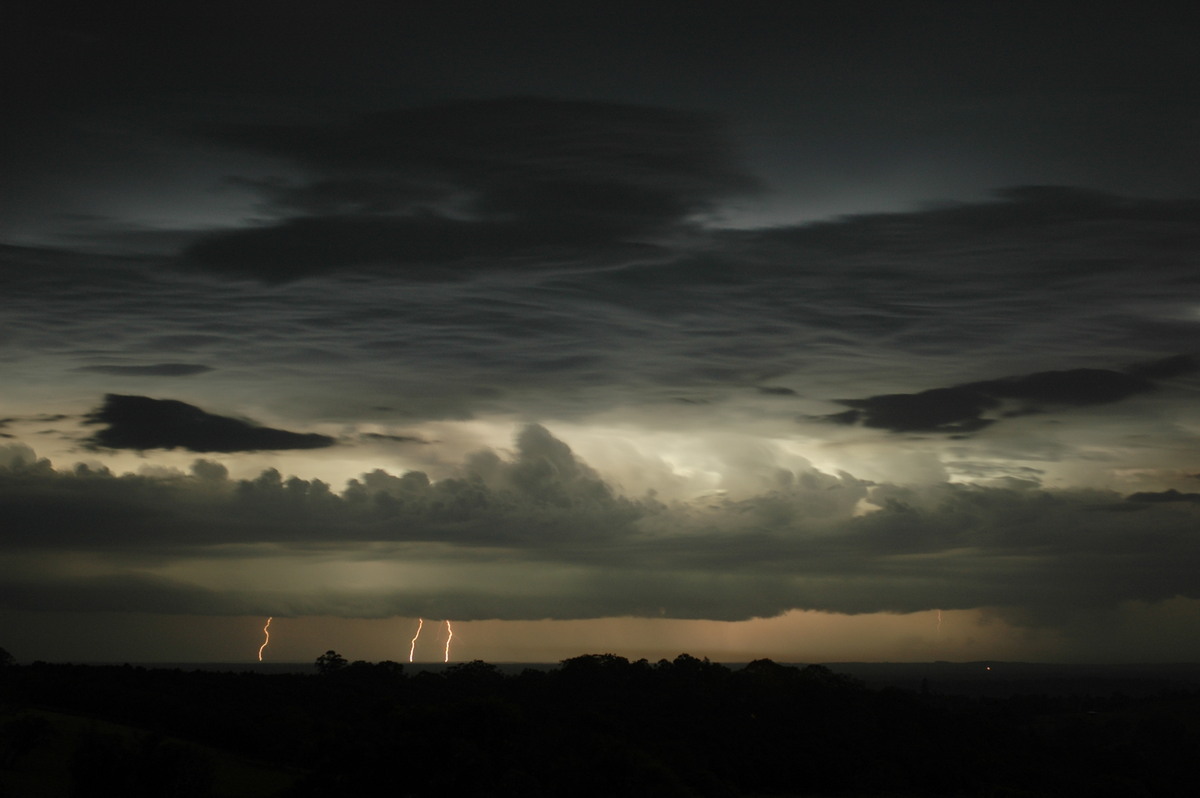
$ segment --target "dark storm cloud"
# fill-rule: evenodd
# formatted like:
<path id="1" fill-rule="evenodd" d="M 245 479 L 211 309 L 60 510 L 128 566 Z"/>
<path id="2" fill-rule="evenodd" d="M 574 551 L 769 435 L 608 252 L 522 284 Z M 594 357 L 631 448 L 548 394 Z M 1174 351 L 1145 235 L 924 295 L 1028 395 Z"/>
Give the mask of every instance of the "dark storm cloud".
<path id="1" fill-rule="evenodd" d="M 294 159 L 303 164 L 323 171 L 360 170 L 406 186 L 441 185 L 446 178 L 480 192 L 482 211 L 588 212 L 624 216 L 626 211 L 613 203 L 625 197 L 622 187 L 642 192 L 648 202 L 657 197 L 666 208 L 703 207 L 713 196 L 748 187 L 748 178 L 733 165 L 731 150 L 716 120 L 701 114 L 632 105 L 528 97 L 460 102 L 416 107 L 374 114 L 339 127 L 286 125 L 226 126 L 208 131 L 216 140 Z M 550 206 L 564 187 L 574 187 L 579 194 L 564 197 L 581 204 L 560 210 Z M 378 183 L 342 183 L 343 193 L 353 195 L 356 184 L 373 193 Z"/>
<path id="2" fill-rule="evenodd" d="M 47 423 L 54 423 L 68 419 L 70 416 L 63 414 L 41 414 L 21 417 L 13 417 L 0 419 L 0 427 L 21 422 L 29 422 L 42 424 Z"/>
<path id="3" fill-rule="evenodd" d="M 968 288 L 993 280 L 1042 277 L 1041 290 L 1089 285 L 1089 278 L 1106 277 L 1126 267 L 1144 246 L 1155 254 L 1141 265 L 1164 278 L 1177 277 L 1183 264 L 1171 264 L 1165 256 L 1194 248 L 1200 241 L 1200 199 L 1186 197 L 1155 199 L 1122 196 L 1072 186 L 1028 185 L 995 189 L 991 200 L 935 204 L 913 211 L 849 215 L 808 224 L 726 233 L 726 243 L 753 252 L 822 257 L 835 255 L 856 266 L 885 265 L 892 258 L 905 257 L 900 264 L 911 278 L 942 276 L 959 280 Z M 953 256 L 957 263 L 944 263 L 941 257 L 926 269 L 906 259 L 920 253 Z M 785 263 L 755 260 L 756 270 L 785 267 Z M 1004 258 L 993 263 L 989 255 Z"/>
<path id="4" fill-rule="evenodd" d="M 875 396 L 864 399 L 845 399 L 836 401 L 853 409 L 826 416 L 827 420 L 842 424 L 855 424 L 861 422 L 864 426 L 887 429 L 896 432 L 933 431 L 951 433 L 973 432 L 992 424 L 994 420 L 982 418 L 982 413 L 999 405 L 997 400 L 968 386 L 956 388 L 933 389 L 914 394 L 895 394 Z"/>
<path id="5" fill-rule="evenodd" d="M 1152 363 L 1135 366 L 1124 372 L 1099 369 L 1078 369 L 1044 372 L 928 390 L 913 394 L 888 394 L 859 399 L 843 399 L 837 401 L 853 409 L 824 417 L 839 424 L 856 424 L 898 432 L 966 433 L 983 429 L 1000 419 L 983 417 L 985 412 L 1001 408 L 1004 399 L 1020 403 L 1001 414 L 1010 416 L 1039 412 L 1046 406 L 1061 408 L 1108 404 L 1157 389 L 1148 376 L 1169 377 L 1196 371 L 1197 365 L 1190 356 L 1176 356 Z"/>
<path id="6" fill-rule="evenodd" d="M 131 365 L 97 365 L 81 367 L 79 370 L 116 376 L 188 376 L 213 371 L 212 367 L 199 364 L 171 363 L 163 363 L 152 365 L 139 366 Z"/>
<path id="7" fill-rule="evenodd" d="M 65 474 L 22 456 L 0 471 L 0 512 L 10 601 L 34 607 L 43 599 L 59 609 L 98 590 L 95 579 L 57 567 L 63 553 L 80 552 L 115 569 L 105 606 L 143 606 L 161 590 L 172 594 L 150 606 L 196 612 L 288 612 L 378 617 L 430 609 L 454 618 L 610 617 L 624 614 L 734 620 L 803 608 L 858 613 L 1002 606 L 1050 621 L 1081 611 L 1108 611 L 1125 602 L 1199 597 L 1195 502 L 1190 494 L 1135 494 L 1126 501 L 1108 490 L 1046 490 L 1027 480 L 997 487 L 946 484 L 907 488 L 803 469 L 772 491 L 738 500 L 713 499 L 669 505 L 618 498 L 603 479 L 542 427 L 523 429 L 510 459 L 486 450 L 464 461 L 459 475 L 434 482 L 421 472 L 365 474 L 338 494 L 323 483 L 265 472 L 255 480 L 231 481 L 220 465 L 198 460 L 189 476 L 119 476 L 84 468 Z M 443 570 L 445 584 L 407 588 L 390 583 L 352 591 L 302 586 L 293 591 L 224 590 L 221 599 L 188 583 L 127 582 L 123 562 L 174 563 L 172 574 L 186 574 L 192 557 L 206 563 L 253 559 L 255 572 L 271 573 L 276 560 L 412 565 Z"/>
<path id="8" fill-rule="evenodd" d="M 318 180 L 297 185 L 278 178 L 269 179 L 229 178 L 227 182 L 233 186 L 249 189 L 260 196 L 263 210 L 275 215 L 311 217 L 336 216 L 342 214 L 360 214 L 367 215 L 411 212 L 415 209 L 434 205 L 444 198 L 443 191 L 434 186 L 408 186 L 402 181 L 389 182 L 384 178 L 363 176 L 350 178 Z"/>
<path id="9" fill-rule="evenodd" d="M 1158 379 L 1163 380 L 1194 373 L 1200 366 L 1196 359 L 1189 355 L 1179 355 L 1152 362 L 1132 365 L 1126 369 L 1126 373 L 1133 376 L 1150 380 Z"/>
<path id="10" fill-rule="evenodd" d="M 109 360 L 112 351 L 159 352 L 162 362 L 202 363 L 220 368 L 220 378 L 277 385 L 280 378 L 303 387 L 299 398 L 326 418 L 379 418 L 369 407 L 389 406 L 405 425 L 423 418 L 465 418 L 496 411 L 544 417 L 584 414 L 616 404 L 674 398 L 720 407 L 759 387 L 792 386 L 802 394 L 807 416 L 833 412 L 815 401 L 900 395 L 902 422 L 936 428 L 976 428 L 1006 412 L 1043 404 L 1037 391 L 1066 394 L 1061 372 L 1081 366 L 1110 373 L 1096 395 L 1181 377 L 1117 365 L 1190 349 L 1197 329 L 1192 300 L 1200 284 L 1193 256 L 1200 219 L 1191 201 L 1078 200 L 1072 191 L 1017 192 L 982 204 L 759 231 L 700 231 L 649 251 L 599 250 L 572 257 L 529 256 L 516 259 L 537 268 L 463 274 L 454 281 L 412 281 L 376 273 L 369 280 L 317 279 L 273 285 L 178 275 L 157 263 L 12 249 L 3 253 L 13 269 L 0 303 L 12 350 L 64 371 Z M 1057 375 L 1058 384 L 994 384 L 997 375 Z M 932 387 L 957 404 L 945 412 L 919 393 Z M 357 386 L 353 394 L 330 388 L 341 381 Z M 86 342 L 106 340 L 103 353 Z"/>
<path id="11" fill-rule="evenodd" d="M 1160 492 L 1140 492 L 1129 495 L 1128 500 L 1134 502 L 1148 503 L 1181 502 L 1200 503 L 1200 493 L 1185 493 L 1172 489 Z"/>
<path id="12" fill-rule="evenodd" d="M 501 273 L 446 267 L 460 279 L 420 282 L 378 272 L 367 279 L 310 279 L 281 285 L 181 275 L 160 263 L 15 249 L 0 252 L 12 269 L 0 303 L 11 350 L 64 371 L 111 360 L 113 351 L 158 352 L 162 362 L 204 363 L 220 369 L 218 377 L 273 392 L 281 379 L 300 388 L 299 401 L 325 418 L 379 418 L 373 407 L 394 407 L 388 419 L 466 418 L 496 411 L 532 417 L 576 417 L 620 404 L 677 399 L 716 409 L 762 388 L 794 387 L 809 417 L 835 410 L 816 401 L 897 395 L 896 424 L 968 432 L 1012 409 L 1078 407 L 1042 400 L 1043 393 L 1076 402 L 1070 368 L 1092 368 L 1095 398 L 1114 397 L 1139 385 L 1193 377 L 1123 364 L 1194 349 L 1199 272 L 1193 263 L 1200 220 L 1193 200 L 1157 201 L 1075 195 L 1070 189 L 1013 191 L 991 202 L 758 231 L 695 231 L 652 249 L 595 249 L 579 255 L 523 255 Z M 382 216 L 361 227 L 386 232 L 409 223 Z M 369 252 L 376 244 L 355 239 L 349 245 Z M 1005 374 L 1025 375 L 1004 385 L 993 378 Z M 780 393 L 775 409 L 786 412 L 789 400 Z M 868 408 L 842 406 L 861 419 Z M 87 342 L 106 341 L 102 353 Z M 351 393 L 330 386 L 356 385 Z"/>
<path id="13" fill-rule="evenodd" d="M 366 440 L 399 443 L 408 443 L 427 444 L 431 442 L 423 439 L 418 436 L 386 434 L 380 433 L 365 433 L 361 436 Z"/>
<path id="14" fill-rule="evenodd" d="M 83 544 L 102 541 L 105 548 L 120 549 L 181 545 L 270 542 L 323 543 L 331 539 L 398 542 L 421 541 L 468 545 L 516 545 L 551 549 L 574 543 L 626 537 L 632 524 L 648 508 L 615 495 L 609 485 L 544 428 L 532 424 L 517 436 L 515 458 L 507 461 L 488 449 L 469 457 L 458 476 L 432 482 L 424 472 L 412 471 L 397 477 L 378 469 L 351 481 L 339 495 L 319 480 L 285 479 L 273 468 L 252 480 L 230 481 L 221 465 L 198 459 L 189 474 L 168 478 L 115 475 L 81 466 L 67 475 L 53 471 L 45 461 L 34 462 L 33 450 L 22 446 L 0 450 L 11 463 L 0 457 L 3 511 L 9 522 L 2 533 L 6 542 L 22 546 Z"/>
<path id="15" fill-rule="evenodd" d="M 258 426 L 252 422 L 210 414 L 196 407 L 177 400 L 162 400 L 139 396 L 109 394 L 101 407 L 87 416 L 88 422 L 107 425 L 88 439 L 90 445 L 101 448 L 146 450 L 182 448 L 193 452 L 226 452 L 323 448 L 334 445 L 334 439 L 323 435 L 298 433 Z"/>
<path id="16" fill-rule="evenodd" d="M 134 573 L 109 576 L 64 579 L 51 573 L 39 574 L 5 572 L 0 589 L 0 605 L 8 609 L 39 607 L 49 611 L 77 611 L 84 606 L 90 611 L 144 612 L 149 608 L 164 614 L 210 613 L 215 614 L 236 614 L 237 604 L 221 592 L 205 590 L 183 581 Z"/>
<path id="17" fill-rule="evenodd" d="M 455 102 L 375 114 L 340 126 L 248 125 L 211 127 L 204 133 L 217 142 L 292 159 L 316 175 L 306 183 L 247 182 L 262 193 L 269 211 L 284 218 L 275 224 L 212 234 L 189 247 L 188 258 L 211 270 L 243 272 L 269 279 L 284 279 L 368 264 L 441 264 L 465 259 L 606 246 L 660 234 L 725 197 L 752 188 L 753 181 L 736 166 L 720 125 L 705 115 L 641 106 L 532 98 Z"/>
<path id="18" fill-rule="evenodd" d="M 244 273 L 266 280 L 286 280 L 362 266 L 402 266 L 398 273 L 405 278 L 454 278 L 465 268 L 493 268 L 496 261 L 480 261 L 485 257 L 500 258 L 524 254 L 553 254 L 553 249 L 575 249 L 611 244 L 612 231 L 590 224 L 562 227 L 487 221 L 470 221 L 426 215 L 413 217 L 354 216 L 298 218 L 267 227 L 245 229 L 208 236 L 189 247 L 185 257 L 213 271 Z M 445 269 L 446 264 L 456 264 L 456 269 Z"/>

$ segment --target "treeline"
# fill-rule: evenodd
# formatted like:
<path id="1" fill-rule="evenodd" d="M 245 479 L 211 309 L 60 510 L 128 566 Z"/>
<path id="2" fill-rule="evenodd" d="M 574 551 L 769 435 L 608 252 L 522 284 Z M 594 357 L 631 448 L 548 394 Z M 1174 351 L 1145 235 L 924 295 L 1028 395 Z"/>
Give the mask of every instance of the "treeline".
<path id="1" fill-rule="evenodd" d="M 350 663 L 328 651 L 310 676 L 40 664 L 0 668 L 0 772 L 18 773 L 37 758 L 37 748 L 61 733 L 35 713 L 50 710 L 134 727 L 142 736 L 125 741 L 78 734 L 62 762 L 75 795 L 149 794 L 182 797 L 233 794 L 211 777 L 210 750 L 223 751 L 286 775 L 277 796 L 377 795 L 400 796 L 1015 796 L 1196 794 L 1199 692 L 1191 688 L 1144 697 L 1020 695 L 999 698 L 966 697 L 897 689 L 876 690 L 821 666 L 789 667 L 763 659 L 736 670 L 686 655 L 652 664 L 605 654 L 566 659 L 556 669 L 508 675 L 481 660 L 409 675 L 399 663 Z"/>

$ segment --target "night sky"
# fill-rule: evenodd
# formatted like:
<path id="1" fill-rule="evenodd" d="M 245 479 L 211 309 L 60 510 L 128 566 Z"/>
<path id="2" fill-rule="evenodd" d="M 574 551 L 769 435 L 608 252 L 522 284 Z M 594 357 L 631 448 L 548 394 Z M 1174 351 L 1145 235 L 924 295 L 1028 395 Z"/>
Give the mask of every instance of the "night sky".
<path id="1" fill-rule="evenodd" d="M 1174 16 L 1130 4 L 1080 17 L 1064 3 L 790 2 L 603 4 L 66 3 L 11 3 L 0 21 L 5 100 L 0 254 L 0 643 L 21 661 L 253 661 L 273 617 L 265 660 L 306 661 L 333 647 L 349 659 L 406 661 L 421 617 L 416 660 L 442 660 L 450 620 L 454 660 L 553 661 L 584 653 L 777 661 L 914 660 L 1172 661 L 1200 659 L 1200 58 L 1196 11 Z"/>

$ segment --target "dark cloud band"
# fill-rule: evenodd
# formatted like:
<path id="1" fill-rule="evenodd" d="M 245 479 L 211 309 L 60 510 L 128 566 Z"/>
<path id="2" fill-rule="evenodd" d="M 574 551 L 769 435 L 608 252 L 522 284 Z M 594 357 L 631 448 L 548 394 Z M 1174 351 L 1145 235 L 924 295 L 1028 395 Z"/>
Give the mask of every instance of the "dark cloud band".
<path id="1" fill-rule="evenodd" d="M 991 425 L 999 419 L 984 416 L 985 412 L 1001 408 L 1005 400 L 1019 403 L 1015 408 L 1010 408 L 1005 415 L 1017 415 L 1040 412 L 1044 406 L 1063 408 L 1115 403 L 1135 395 L 1156 390 L 1152 377 L 1168 377 L 1195 371 L 1198 364 L 1189 356 L 1182 355 L 1134 367 L 1124 372 L 1099 369 L 1078 369 L 1044 372 L 933 389 L 911 394 L 887 394 L 858 399 L 837 400 L 852 410 L 826 416 L 826 420 L 842 424 L 856 424 L 897 432 L 970 433 Z"/>
<path id="2" fill-rule="evenodd" d="M 422 472 L 364 474 L 337 494 L 324 484 L 267 471 L 254 480 L 232 481 L 220 466 L 199 460 L 190 474 L 167 479 L 78 470 L 69 475 L 23 458 L 0 470 L 0 541 L 11 556 L 0 563 L 1 605 L 63 609 L 142 608 L 163 612 L 341 614 L 350 617 L 380 617 L 435 605 L 449 618 L 580 618 L 630 615 L 735 620 L 805 608 L 851 613 L 1002 606 L 1051 621 L 1061 613 L 1110 611 L 1124 602 L 1200 597 L 1194 575 L 1200 561 L 1195 539 L 1196 493 L 1135 493 L 1126 500 L 1109 491 L 951 485 L 904 487 L 808 470 L 780 489 L 737 500 L 717 499 L 673 505 L 621 498 L 562 442 L 536 424 L 520 432 L 509 460 L 488 449 L 465 460 L 458 476 L 432 481 Z M 263 592 L 254 579 L 217 593 L 182 580 L 130 579 L 129 561 L 172 563 L 171 574 L 186 575 L 193 558 L 200 562 L 254 560 L 258 571 L 280 574 L 311 561 L 373 564 L 382 570 L 415 567 L 445 575 L 417 588 L 383 579 L 349 589 L 298 582 L 293 590 Z M 61 554 L 81 552 L 110 567 L 111 576 L 82 576 L 60 567 Z"/>
<path id="3" fill-rule="evenodd" d="M 247 421 L 211 414 L 181 401 L 156 399 L 140 396 L 108 394 L 101 407 L 86 417 L 90 423 L 107 425 L 88 439 L 90 445 L 102 448 L 143 450 L 180 448 L 196 452 L 227 452 L 322 448 L 334 445 L 334 439 L 325 435 L 299 433 L 259 426 Z"/>
<path id="4" fill-rule="evenodd" d="M 118 376 L 163 376 L 170 377 L 189 376 L 213 371 L 212 367 L 199 364 L 175 363 L 163 363 L 152 365 L 97 365 L 81 367 L 81 371 Z"/>
<path id="5" fill-rule="evenodd" d="M 187 250 L 187 262 L 211 271 L 243 273 L 270 280 L 283 280 L 371 265 L 385 265 L 411 277 L 434 265 L 483 258 L 594 250 L 663 233 L 726 196 L 750 190 L 755 182 L 736 165 L 721 125 L 705 115 L 643 106 L 534 98 L 509 98 L 409 108 L 363 117 L 340 126 L 273 125 L 228 125 L 204 129 L 201 135 L 224 144 L 290 158 L 313 176 L 295 183 L 243 180 L 238 184 L 260 192 L 275 223 L 209 234 Z"/>

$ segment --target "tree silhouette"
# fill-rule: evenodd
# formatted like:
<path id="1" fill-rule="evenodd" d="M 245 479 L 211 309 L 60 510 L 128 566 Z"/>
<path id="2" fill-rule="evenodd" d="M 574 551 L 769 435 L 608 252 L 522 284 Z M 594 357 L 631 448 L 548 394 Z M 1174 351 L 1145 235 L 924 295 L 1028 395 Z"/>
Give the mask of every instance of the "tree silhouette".
<path id="1" fill-rule="evenodd" d="M 327 650 L 325 653 L 317 657 L 315 662 L 315 666 L 318 672 L 322 675 L 328 675 L 336 672 L 348 666 L 347 660 L 341 655 L 333 650 Z"/>

